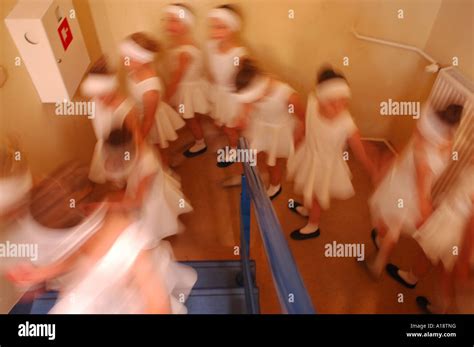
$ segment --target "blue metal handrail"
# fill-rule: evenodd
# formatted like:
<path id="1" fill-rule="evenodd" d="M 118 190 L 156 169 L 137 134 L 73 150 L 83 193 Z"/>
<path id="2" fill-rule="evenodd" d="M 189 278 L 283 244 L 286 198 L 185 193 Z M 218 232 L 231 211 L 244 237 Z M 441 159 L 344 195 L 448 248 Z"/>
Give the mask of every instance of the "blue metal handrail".
<path id="1" fill-rule="evenodd" d="M 240 251 L 242 264 L 242 274 L 246 300 L 247 312 L 251 314 L 257 314 L 259 310 L 258 304 L 253 291 L 254 285 L 254 281 L 251 270 L 250 261 L 250 251 L 249 247 L 250 243 L 250 198 L 245 176 L 242 176 L 242 186 L 240 210 L 240 243 L 241 247 Z"/>
<path id="2" fill-rule="evenodd" d="M 249 192 L 254 204 L 259 228 L 277 292 L 281 307 L 284 313 L 295 314 L 314 314 L 315 310 L 312 303 L 287 242 L 283 234 L 281 226 L 256 168 L 247 162 L 243 163 L 244 173 L 242 180 L 241 213 L 241 253 L 243 265 L 244 285 L 249 285 L 251 278 L 249 261 L 250 221 L 250 203 Z M 245 138 L 239 138 L 239 149 L 249 150 L 248 144 Z M 251 309 L 253 295 L 248 296 L 246 287 L 246 296 L 250 313 Z"/>

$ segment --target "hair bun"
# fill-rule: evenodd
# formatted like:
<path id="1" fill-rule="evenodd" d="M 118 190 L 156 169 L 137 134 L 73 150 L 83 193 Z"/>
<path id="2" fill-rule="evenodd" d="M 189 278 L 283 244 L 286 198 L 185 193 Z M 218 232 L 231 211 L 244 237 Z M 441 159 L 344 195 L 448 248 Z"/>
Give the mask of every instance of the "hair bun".
<path id="1" fill-rule="evenodd" d="M 114 147 L 118 147 L 126 145 L 132 141 L 133 136 L 132 132 L 127 128 L 129 127 L 123 126 L 125 127 L 115 129 L 111 131 L 108 137 L 105 142 L 106 144 L 111 146 Z"/>
<path id="2" fill-rule="evenodd" d="M 438 113 L 441 120 L 446 123 L 450 125 L 454 125 L 458 124 L 461 120 L 463 110 L 463 106 L 458 104 L 451 104 L 446 107 L 446 109 Z"/>
<path id="3" fill-rule="evenodd" d="M 104 54 L 95 62 L 94 62 L 89 71 L 89 73 L 94 74 L 100 74 L 104 75 L 111 74 L 111 72 L 108 66 L 107 58 Z"/>
<path id="4" fill-rule="evenodd" d="M 240 67 L 236 75 L 235 82 L 236 90 L 237 92 L 247 87 L 252 81 L 260 72 L 254 60 L 247 58 L 240 61 Z"/>
<path id="5" fill-rule="evenodd" d="M 157 53 L 160 51 L 161 47 L 158 41 L 153 38 L 152 37 L 152 36 L 144 32 L 137 32 L 131 35 L 130 34 L 130 38 L 137 44 L 143 48 L 151 52 Z"/>
<path id="6" fill-rule="evenodd" d="M 326 64 L 319 70 L 317 78 L 317 84 L 323 83 L 325 81 L 336 78 L 341 78 L 345 80 L 345 78 L 342 73 L 337 72 L 333 69 L 331 65 L 327 64 Z"/>

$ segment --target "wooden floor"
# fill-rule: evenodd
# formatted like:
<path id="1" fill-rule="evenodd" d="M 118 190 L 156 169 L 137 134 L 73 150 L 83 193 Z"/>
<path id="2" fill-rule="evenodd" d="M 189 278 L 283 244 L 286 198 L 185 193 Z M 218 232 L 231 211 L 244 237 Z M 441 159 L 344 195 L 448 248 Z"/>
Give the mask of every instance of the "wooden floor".
<path id="1" fill-rule="evenodd" d="M 332 201 L 330 209 L 322 214 L 320 238 L 304 241 L 293 241 L 288 237 L 291 231 L 304 225 L 306 220 L 287 209 L 288 199 L 299 199 L 293 192 L 291 183 L 284 181 L 282 194 L 272 202 L 315 308 L 320 313 L 419 313 L 414 300 L 417 295 L 432 296 L 436 281 L 433 273 L 419 283 L 415 290 L 406 289 L 384 274 L 379 281 L 372 280 L 361 263 L 352 258 L 327 258 L 324 254 L 324 245 L 335 241 L 339 243 L 364 243 L 366 258 L 375 252 L 370 237 L 371 226 L 367 200 L 371 193 L 371 185 L 360 165 L 349 159 L 356 194 L 352 199 L 345 201 Z M 240 258 L 235 248 L 239 246 L 239 209 L 240 187 L 222 188 L 221 181 L 241 173 L 241 166 L 236 164 L 224 169 L 216 168 L 216 151 L 227 144 L 226 140 L 205 116 L 203 122 L 209 149 L 204 155 L 190 159 L 184 158 L 180 153 L 194 141 L 188 131 L 183 129 L 178 140 L 171 147 L 173 166 L 181 178 L 183 190 L 193 205 L 194 211 L 180 217 L 186 229 L 180 234 L 170 238 L 178 260 L 236 260 Z M 262 313 L 280 313 L 281 311 L 254 215 L 252 215 L 251 242 L 251 256 L 257 263 L 257 284 L 260 290 L 260 304 Z M 403 268 L 408 268 L 413 261 L 416 246 L 412 240 L 402 239 L 396 249 L 392 261 Z M 0 313 L 7 312 L 18 296 L 10 284 L 0 279 Z M 370 156 L 380 162 L 391 156 L 385 146 L 366 143 Z M 263 177 L 265 170 L 259 167 Z"/>
<path id="2" fill-rule="evenodd" d="M 433 295 L 434 278 L 433 273 L 419 283 L 415 290 L 406 289 L 384 274 L 379 281 L 372 280 L 361 263 L 352 258 L 328 258 L 324 256 L 324 247 L 326 243 L 364 243 L 366 256 L 372 255 L 375 250 L 370 239 L 371 224 L 367 201 L 371 193 L 370 182 L 358 162 L 350 160 L 349 165 L 353 174 L 353 183 L 357 194 L 352 199 L 345 201 L 332 201 L 330 209 L 322 214 L 321 227 L 321 237 L 305 241 L 294 241 L 289 238 L 290 231 L 305 225 L 305 219 L 291 212 L 287 207 L 288 199 L 299 199 L 293 192 L 291 183 L 284 181 L 282 194 L 273 202 L 274 207 L 316 310 L 321 313 L 418 313 L 414 298 L 418 295 Z M 177 166 L 174 170 L 181 176 L 184 191 L 194 207 L 194 212 L 181 217 L 187 229 L 182 233 L 171 238 L 177 258 L 181 260 L 226 259 L 239 259 L 234 253 L 234 247 L 239 245 L 239 205 L 240 187 L 226 188 L 221 187 L 220 182 L 230 176 L 240 174 L 241 166 L 237 165 L 224 169 L 216 168 L 216 150 L 226 144 L 225 138 L 204 118 L 205 127 L 209 148 L 206 154 L 192 159 L 180 159 L 179 153 L 193 140 L 187 130 L 183 130 L 179 140 L 173 144 L 172 148 Z M 257 281 L 260 291 L 260 304 L 263 313 L 280 313 L 280 308 L 254 216 L 252 216 L 252 233 L 251 256 L 257 263 Z M 402 239 L 393 256 L 393 262 L 404 268 L 410 267 L 416 246 L 412 240 Z M 373 158 L 380 159 L 391 155 L 384 146 L 367 143 L 367 149 Z M 399 294 L 404 294 L 401 302 Z"/>

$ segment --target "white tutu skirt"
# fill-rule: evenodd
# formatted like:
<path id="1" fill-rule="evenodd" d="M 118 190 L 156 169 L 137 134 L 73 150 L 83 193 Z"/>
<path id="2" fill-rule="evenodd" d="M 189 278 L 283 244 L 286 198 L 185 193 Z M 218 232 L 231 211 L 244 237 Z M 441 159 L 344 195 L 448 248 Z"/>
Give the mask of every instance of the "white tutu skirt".
<path id="1" fill-rule="evenodd" d="M 294 131 L 296 124 L 293 118 L 283 123 L 279 124 L 273 124 L 261 121 L 257 119 L 254 119 L 250 121 L 249 127 L 246 132 L 246 136 L 249 140 L 250 149 L 255 149 L 259 152 L 265 152 L 267 155 L 267 165 L 275 167 L 277 158 L 288 158 L 294 154 Z"/>
<path id="2" fill-rule="evenodd" d="M 175 110 L 165 102 L 161 102 L 158 109 L 157 113 L 155 116 L 155 124 L 151 130 L 147 140 L 151 144 L 158 144 L 162 148 L 167 148 L 170 141 L 175 141 L 178 137 L 176 130 L 181 128 L 186 124 L 183 120 Z"/>
<path id="3" fill-rule="evenodd" d="M 195 113 L 206 114 L 210 112 L 209 93 L 209 83 L 204 79 L 191 82 L 181 82 L 174 96 L 172 97 L 171 104 L 184 119 L 190 119 L 195 117 Z M 180 112 L 181 105 L 184 105 L 184 111 Z"/>
<path id="4" fill-rule="evenodd" d="M 410 172 L 401 172 L 400 168 L 396 167 L 391 169 L 387 175 L 382 181 L 372 196 L 369 200 L 369 205 L 373 221 L 375 225 L 382 222 L 388 229 L 388 231 L 397 241 L 401 233 L 408 236 L 412 236 L 416 229 L 417 225 L 421 219 L 421 214 L 419 210 L 417 188 L 413 177 L 409 177 Z"/>
<path id="5" fill-rule="evenodd" d="M 148 271 L 144 275 L 149 277 L 152 281 L 161 287 L 157 289 L 157 295 L 162 295 L 162 301 L 170 300 L 172 313 L 187 313 L 184 303 L 197 279 L 196 271 L 188 267 L 176 264 L 169 243 L 161 242 L 155 248 L 148 250 L 146 254 L 142 253 L 150 241 L 149 234 L 143 232 L 142 223 L 137 221 L 123 230 L 105 254 L 97 260 L 84 256 L 80 258 L 74 276 L 61 294 L 58 301 L 50 313 L 57 314 L 123 314 L 144 313 L 148 311 L 147 302 L 143 295 L 143 291 L 135 277 L 135 272 L 138 260 L 142 254 L 147 257 L 148 262 L 142 264 L 148 268 L 141 268 L 140 271 Z"/>
<path id="6" fill-rule="evenodd" d="M 425 254 L 433 265 L 437 265 L 440 260 L 445 268 L 449 273 L 452 270 L 457 260 L 462 247 L 463 238 L 468 222 L 468 216 L 464 215 L 452 208 L 447 204 L 442 204 L 430 217 L 423 225 L 413 236 L 415 240 L 419 243 Z M 455 246 L 458 254 L 454 254 Z"/>
<path id="7" fill-rule="evenodd" d="M 236 121 L 238 117 L 241 110 L 241 105 L 232 93 L 226 88 L 213 84 L 210 89 L 210 100 L 212 104 L 211 116 L 215 121 L 217 125 L 222 126 L 230 127 L 231 128 L 236 126 Z"/>
<path id="8" fill-rule="evenodd" d="M 146 247 L 152 248 L 163 239 L 183 231 L 183 227 L 178 218 L 182 214 L 191 212 L 193 209 L 181 190 L 181 185 L 179 181 L 167 173 L 161 172 L 155 180 L 151 189 L 146 198 L 141 213 L 141 218 L 143 222 L 143 228 L 150 233 L 150 244 Z"/>
<path id="9" fill-rule="evenodd" d="M 50 314 L 141 314 L 147 312 L 145 302 L 140 291 L 131 281 L 132 275 L 129 268 L 123 272 L 121 266 L 127 266 L 126 261 L 122 264 L 120 260 L 114 263 L 109 257 L 109 263 L 100 262 L 90 269 L 83 271 L 80 276 L 77 272 L 76 277 L 60 295 L 57 303 L 50 312 Z M 197 273 L 193 268 L 177 263 L 174 259 L 171 247 L 168 243 L 163 241 L 151 251 L 152 266 L 159 280 L 163 284 L 170 301 L 172 314 L 187 314 L 185 302 L 197 280 Z M 125 257 L 122 253 L 115 256 Z"/>
<path id="10" fill-rule="evenodd" d="M 332 198 L 343 200 L 351 198 L 355 193 L 351 180 L 351 173 L 347 163 L 343 160 L 342 153 L 337 155 L 331 155 L 328 153 L 319 153 L 314 149 L 310 147 L 307 141 L 297 149 L 294 155 L 289 158 L 288 163 L 288 174 L 289 178 L 294 180 L 294 188 L 296 192 L 303 195 L 304 199 L 304 205 L 310 209 L 313 199 L 317 199 L 322 209 L 328 209 Z"/>
<path id="11" fill-rule="evenodd" d="M 156 264 L 156 269 L 160 277 L 164 279 L 165 285 L 170 296 L 171 306 L 171 310 L 173 314 L 186 314 L 188 311 L 185 302 L 197 280 L 197 272 L 192 267 L 181 264 L 175 261 L 172 248 L 169 242 L 163 241 L 153 250 L 153 264 Z"/>

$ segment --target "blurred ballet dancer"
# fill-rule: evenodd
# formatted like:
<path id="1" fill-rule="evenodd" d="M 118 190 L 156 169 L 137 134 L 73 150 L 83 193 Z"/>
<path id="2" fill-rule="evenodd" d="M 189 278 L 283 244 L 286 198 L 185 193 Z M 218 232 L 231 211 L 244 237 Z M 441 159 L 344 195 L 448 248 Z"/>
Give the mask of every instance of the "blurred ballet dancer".
<path id="1" fill-rule="evenodd" d="M 95 104 L 95 114 L 92 123 L 97 140 L 93 155 L 89 177 L 91 181 L 102 184 L 106 182 L 104 167 L 104 160 L 102 156 L 102 149 L 105 139 L 107 139 L 112 129 L 121 127 L 123 124 L 127 124 L 129 128 L 138 133 L 140 132 L 139 112 L 132 100 L 124 96 L 119 90 L 119 84 L 116 74 L 109 69 L 105 58 L 101 58 L 92 66 L 86 78 L 82 83 L 81 87 L 81 91 L 84 96 L 91 99 Z M 125 181 L 117 181 L 115 182 L 119 187 L 123 187 Z M 141 135 L 136 138 L 142 140 Z"/>
<path id="2" fill-rule="evenodd" d="M 461 313 L 474 313 L 474 207 L 474 200 L 471 195 L 471 217 L 464 235 L 464 239 L 462 243 L 463 247 L 460 251 L 458 260 L 456 263 L 453 273 L 454 293 L 453 298 L 456 305 L 456 312 Z M 428 312 L 429 311 L 433 312 L 429 300 L 426 300 Z M 419 305 L 423 310 L 423 299 L 417 299 Z M 434 312 L 436 312 L 436 308 L 435 306 Z"/>
<path id="3" fill-rule="evenodd" d="M 11 234 L 16 234 L 21 227 L 22 222 L 27 218 L 30 195 L 30 192 L 33 186 L 33 179 L 28 167 L 26 155 L 20 147 L 18 138 L 11 136 L 0 139 L 0 239 L 12 242 Z M 18 261 L 16 256 L 12 258 L 4 255 L 0 263 L 0 276 L 9 266 Z M 23 287 L 22 293 L 26 291 Z"/>
<path id="4" fill-rule="evenodd" d="M 212 101 L 212 108 L 211 115 L 215 120 L 216 124 L 221 127 L 229 142 L 231 148 L 236 149 L 238 144 L 239 133 L 236 122 L 241 112 L 241 105 L 233 94 L 235 90 L 235 76 L 238 70 L 240 63 L 247 54 L 246 48 L 242 46 L 239 37 L 242 21 L 241 16 L 232 5 L 224 5 L 215 8 L 210 11 L 208 15 L 210 32 L 210 39 L 207 45 L 208 67 L 212 84 L 210 93 L 210 97 Z M 223 168 L 235 163 L 231 158 L 226 157 L 224 161 L 218 161 L 217 166 Z"/>
<path id="5" fill-rule="evenodd" d="M 417 297 L 417 304 L 426 312 L 444 313 L 448 308 L 453 296 L 453 285 L 455 277 L 454 267 L 464 267 L 468 264 L 467 260 L 472 251 L 468 242 L 463 242 L 472 235 L 472 227 L 470 223 L 473 214 L 474 184 L 474 159 L 472 164 L 460 174 L 453 187 L 444 197 L 441 203 L 414 234 L 413 238 L 417 241 L 423 252 L 418 254 L 410 271 L 404 271 L 392 264 L 387 264 L 386 268 L 389 275 L 406 287 L 411 289 L 415 288 L 419 280 L 423 278 L 432 266 L 438 268 L 440 275 L 440 287 L 442 291 L 440 297 L 440 303 L 433 305 L 424 297 Z"/>
<path id="6" fill-rule="evenodd" d="M 93 121 L 94 129 L 99 140 L 96 145 L 92 162 L 90 179 L 98 183 L 111 182 L 126 190 L 117 192 L 114 197 L 119 207 L 139 210 L 144 220 L 157 241 L 176 232 L 179 224 L 175 217 L 180 214 L 193 210 L 181 191 L 180 183 L 171 174 L 165 173 L 157 154 L 150 145 L 143 141 L 138 114 L 133 102 L 125 97 L 119 92 L 115 75 L 109 75 L 101 60 L 93 69 L 81 86 L 84 94 L 94 98 L 96 102 L 96 116 Z M 166 211 L 160 208 L 162 196 L 166 199 L 172 210 Z M 164 227 L 165 221 L 170 221 L 171 227 Z M 157 224 L 162 226 L 157 231 Z M 164 194 L 159 194 L 160 189 Z"/>
<path id="7" fill-rule="evenodd" d="M 416 301 L 421 310 L 426 313 L 446 313 L 452 306 L 455 296 L 455 287 L 465 283 L 469 281 L 469 273 L 473 271 L 474 267 L 471 260 L 474 255 L 474 176 L 474 171 L 472 167 L 462 175 L 455 190 L 448 196 L 414 235 L 414 236 L 432 265 L 438 267 L 440 292 L 434 303 L 423 296 L 417 296 Z M 396 271 L 393 278 L 400 279 L 402 284 L 415 285 L 425 273 L 415 275 L 412 271 L 414 282 L 406 282 L 398 273 L 403 271 Z M 399 269 L 394 266 L 394 271 Z M 410 279 L 409 273 L 406 278 Z"/>
<path id="8" fill-rule="evenodd" d="M 29 261 L 37 265 L 44 264 L 67 250 L 67 244 L 64 239 L 70 240 L 71 235 L 67 236 L 60 234 L 55 235 L 43 234 L 41 229 L 32 220 L 30 210 L 31 202 L 31 195 L 36 193 L 37 188 L 32 185 L 31 175 L 27 167 L 25 154 L 20 150 L 16 141 L 13 147 L 7 146 L 8 150 L 0 152 L 0 170 L 4 179 L 0 179 L 0 192 L 2 204 L 0 216 L 0 223 L 2 231 L 2 236 L 12 244 L 21 245 L 25 250 L 12 257 L 3 258 L 0 264 L 0 274 L 3 275 L 11 267 L 23 261 Z M 68 177 L 68 184 L 77 188 L 77 193 L 70 199 L 79 200 L 92 191 L 92 184 L 87 178 L 88 168 L 74 163 L 68 163 L 67 166 L 61 166 L 52 174 L 58 178 Z M 58 288 L 66 279 L 62 278 L 35 286 L 23 286 L 17 287 L 18 294 L 21 295 L 26 292 L 28 294 L 22 296 L 22 300 L 31 300 L 37 292 L 42 292 L 46 288 Z M 38 212 L 40 208 L 43 214 L 49 213 L 49 209 L 55 199 L 48 200 L 44 199 L 41 204 L 35 207 Z M 48 197 L 52 196 L 59 186 L 55 179 L 53 184 L 49 185 L 47 190 L 43 191 Z M 62 224 L 64 216 L 59 214 L 52 216 L 52 222 Z M 58 248 L 53 249 L 49 248 L 51 239 L 58 243 Z M 18 153 L 22 153 L 19 161 Z M 69 206 L 71 206 L 71 200 L 69 200 Z M 10 185 L 14 183 L 15 187 Z M 3 176 L 5 172 L 7 176 Z"/>
<path id="9" fill-rule="evenodd" d="M 289 85 L 262 73 L 251 60 L 246 59 L 241 62 L 240 67 L 235 79 L 237 100 L 243 104 L 242 112 L 237 121 L 237 127 L 245 131 L 245 135 L 249 140 L 249 149 L 265 153 L 267 165 L 270 177 L 270 184 L 266 194 L 272 199 L 276 198 L 282 191 L 281 185 L 282 171 L 286 159 L 294 153 L 294 134 L 297 128 L 298 120 L 304 124 L 304 109 L 297 93 Z"/>
<path id="10" fill-rule="evenodd" d="M 448 165 L 452 153 L 452 143 L 455 131 L 460 121 L 463 108 L 459 105 L 450 104 L 445 110 L 435 111 L 428 105 L 424 108 L 413 137 L 402 154 L 395 161 L 389 169 L 369 201 L 372 218 L 376 227 L 372 232 L 371 237 L 378 250 L 376 258 L 366 265 L 372 276 L 378 278 L 389 259 L 391 253 L 398 240 L 401 233 L 412 236 L 414 231 L 432 214 L 431 191 L 434 184 Z M 392 264 L 386 268 L 391 273 L 401 276 L 408 283 L 416 281 L 409 273 L 399 271 Z"/>
<path id="11" fill-rule="evenodd" d="M 30 190 L 33 184 L 32 176 L 29 170 L 25 153 L 20 149 L 19 142 L 13 137 L 9 137 L 1 140 L 0 153 L 0 226 L 2 231 L 8 228 L 10 223 L 21 217 L 24 213 L 25 202 L 27 202 Z"/>
<path id="12" fill-rule="evenodd" d="M 150 237 L 154 244 L 162 239 L 178 232 L 183 228 L 177 219 L 180 214 L 193 211 L 181 190 L 180 182 L 163 169 L 152 147 L 144 143 L 139 143 L 134 135 L 127 127 L 123 126 L 112 131 L 102 147 L 104 162 L 105 177 L 111 181 L 126 181 L 126 189 L 113 197 L 114 203 L 109 203 L 109 207 L 115 207 L 119 210 L 134 211 L 139 212 L 141 222 L 147 231 L 153 233 Z"/>
<path id="13" fill-rule="evenodd" d="M 30 208 L 31 222 L 24 227 L 36 231 L 48 239 L 49 247 L 43 249 L 51 251 L 60 251 L 46 264 L 37 266 L 27 262 L 17 264 L 10 269 L 7 276 L 12 282 L 22 286 L 31 286 L 57 277 L 65 273 L 74 273 L 67 285 L 63 287 L 58 300 L 50 313 L 59 314 L 154 313 L 187 313 L 182 298 L 188 295 L 197 278 L 195 271 L 188 267 L 177 264 L 173 259 L 170 246 L 163 242 L 153 249 L 148 248 L 150 236 L 135 213 L 115 212 L 107 212 L 107 204 L 102 205 L 89 215 L 83 215 L 80 201 L 75 208 L 70 208 L 70 199 L 77 194 L 74 186 L 68 185 L 64 179 L 53 178 L 43 181 L 35 190 Z M 49 205 L 46 210 L 43 205 Z"/>
<path id="14" fill-rule="evenodd" d="M 348 199 L 354 195 L 354 191 L 351 181 L 351 173 L 344 154 L 347 143 L 357 159 L 361 162 L 372 180 L 375 180 L 376 174 L 375 167 L 366 154 L 358 130 L 348 110 L 348 104 L 351 96 L 351 92 L 344 76 L 328 67 L 321 69 L 318 75 L 316 90 L 309 95 L 306 116 L 305 136 L 295 153 L 288 162 L 288 176 L 294 179 L 295 191 L 304 195 L 304 206 L 297 202 L 289 208 L 298 214 L 309 218 L 307 225 L 292 232 L 290 236 L 295 240 L 304 240 L 320 236 L 319 224 L 321 211 L 329 208 L 331 198 L 342 199 Z"/>
<path id="15" fill-rule="evenodd" d="M 169 147 L 169 142 L 176 140 L 178 136 L 176 131 L 184 126 L 185 123 L 175 110 L 166 103 L 162 101 L 163 89 L 162 83 L 153 64 L 156 53 L 159 51 L 159 44 L 147 34 L 141 32 L 137 32 L 126 38 L 120 45 L 120 50 L 125 67 L 128 73 L 127 84 L 130 92 L 140 110 L 141 119 L 142 123 L 141 127 L 142 135 L 150 143 L 157 146 L 161 154 L 161 159 L 166 167 L 168 164 L 168 155 L 165 149 Z"/>
<path id="16" fill-rule="evenodd" d="M 186 122 L 186 124 L 194 136 L 195 143 L 182 154 L 189 158 L 197 156 L 205 152 L 207 148 L 201 124 L 196 114 L 208 114 L 210 107 L 208 97 L 208 84 L 204 77 L 204 59 L 201 51 L 197 46 L 191 35 L 191 29 L 193 28 L 195 21 L 194 15 L 188 7 L 180 4 L 165 6 L 165 30 L 170 42 L 169 53 L 169 68 L 171 72 L 170 80 L 167 86 L 164 99 L 172 105 Z"/>

